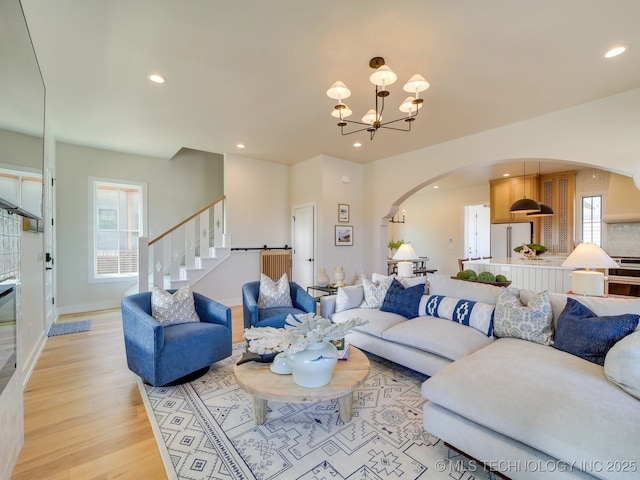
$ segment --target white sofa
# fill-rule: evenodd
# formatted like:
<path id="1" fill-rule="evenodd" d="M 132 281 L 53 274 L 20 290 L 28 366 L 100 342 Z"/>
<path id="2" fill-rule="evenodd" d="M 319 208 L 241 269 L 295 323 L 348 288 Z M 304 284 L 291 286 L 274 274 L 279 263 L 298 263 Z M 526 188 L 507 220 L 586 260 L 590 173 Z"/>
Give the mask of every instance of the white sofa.
<path id="1" fill-rule="evenodd" d="M 616 375 L 613 363 L 609 367 L 609 354 L 604 367 L 553 347 L 518 338 L 495 338 L 453 321 L 424 315 L 409 319 L 395 313 L 366 308 L 353 308 L 335 312 L 337 296 L 321 298 L 321 314 L 338 322 L 357 316 L 369 320 L 369 324 L 348 335 L 348 341 L 357 347 L 431 376 L 422 386 L 422 394 L 428 400 L 424 407 L 424 428 L 457 449 L 513 479 L 560 478 L 640 478 L 640 399 L 639 375 L 640 367 L 640 330 L 628 335 L 609 352 L 622 351 L 617 345 L 625 343 L 624 356 L 634 369 L 635 377 L 627 386 L 625 378 L 614 378 L 618 384 L 608 379 Z M 454 280 L 436 275 L 430 277 L 430 294 L 496 304 L 502 288 Z M 632 313 L 640 314 L 640 299 L 597 298 L 575 296 L 577 300 L 598 316 Z M 567 295 L 551 293 L 548 297 L 555 325 L 567 302 Z M 538 292 L 518 291 L 522 305 L 528 305 Z M 420 306 L 421 315 L 429 296 L 425 293 Z"/>

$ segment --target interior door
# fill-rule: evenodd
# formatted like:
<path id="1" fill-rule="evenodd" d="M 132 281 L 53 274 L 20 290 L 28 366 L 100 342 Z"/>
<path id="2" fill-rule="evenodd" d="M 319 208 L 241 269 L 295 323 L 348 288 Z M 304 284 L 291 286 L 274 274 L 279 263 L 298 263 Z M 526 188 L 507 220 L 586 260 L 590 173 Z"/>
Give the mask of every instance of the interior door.
<path id="1" fill-rule="evenodd" d="M 53 221 L 53 212 L 55 212 L 55 206 L 54 183 L 52 171 L 49 166 L 45 166 L 44 173 L 44 194 L 46 197 L 43 207 L 43 221 L 45 222 L 44 235 L 45 264 L 44 279 L 44 295 L 45 299 L 44 304 L 45 332 L 55 319 L 55 312 L 54 297 L 56 289 L 55 286 L 55 261 L 54 257 L 55 249 L 55 222 Z"/>
<path id="2" fill-rule="evenodd" d="M 297 283 L 304 288 L 314 284 L 315 262 L 315 208 L 312 204 L 306 206 L 294 207 L 292 219 L 293 226 L 292 273 L 292 279 Z"/>

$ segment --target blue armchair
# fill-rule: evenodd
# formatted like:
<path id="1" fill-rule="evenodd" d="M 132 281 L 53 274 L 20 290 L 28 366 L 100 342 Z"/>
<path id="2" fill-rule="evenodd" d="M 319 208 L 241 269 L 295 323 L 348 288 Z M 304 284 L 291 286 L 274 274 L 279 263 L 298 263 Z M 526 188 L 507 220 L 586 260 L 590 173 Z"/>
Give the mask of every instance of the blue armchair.
<path id="1" fill-rule="evenodd" d="M 258 308 L 257 302 L 259 295 L 260 281 L 255 281 L 244 284 L 242 288 L 244 328 L 270 326 L 278 328 L 283 328 L 285 324 L 285 318 L 290 314 L 295 314 L 317 312 L 316 300 L 295 282 L 289 282 L 292 302 L 293 307 Z"/>
<path id="2" fill-rule="evenodd" d="M 198 293 L 193 292 L 196 311 L 201 321 L 168 326 L 164 326 L 151 316 L 151 292 L 143 292 L 126 297 L 121 302 L 125 346 L 128 368 L 148 383 L 154 386 L 166 385 L 195 372 L 204 374 L 211 364 L 230 356 L 232 352 L 232 330 L 231 309 Z M 176 290 L 169 290 L 172 294 Z"/>

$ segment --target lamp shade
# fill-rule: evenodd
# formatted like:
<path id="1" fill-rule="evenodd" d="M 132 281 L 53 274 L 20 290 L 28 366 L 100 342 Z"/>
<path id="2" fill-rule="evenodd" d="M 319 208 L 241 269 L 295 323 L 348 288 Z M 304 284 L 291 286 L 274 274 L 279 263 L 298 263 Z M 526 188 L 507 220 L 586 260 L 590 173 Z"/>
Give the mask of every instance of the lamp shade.
<path id="1" fill-rule="evenodd" d="M 370 76 L 370 82 L 375 85 L 384 87 L 393 84 L 397 80 L 397 76 L 387 65 L 382 65 L 373 72 Z"/>
<path id="2" fill-rule="evenodd" d="M 410 78 L 408 82 L 404 85 L 403 90 L 410 93 L 415 93 L 424 91 L 428 89 L 430 85 L 420 74 L 415 74 Z"/>
<path id="3" fill-rule="evenodd" d="M 375 110 L 374 109 L 370 109 L 362 118 L 362 122 L 371 125 L 373 125 L 377 118 L 377 114 Z"/>
<path id="4" fill-rule="evenodd" d="M 540 205 L 534 200 L 525 197 L 517 201 L 512 204 L 509 211 L 512 213 L 532 213 L 540 211 Z"/>
<path id="5" fill-rule="evenodd" d="M 618 264 L 605 253 L 600 247 L 595 244 L 589 243 L 582 243 L 577 246 L 562 264 L 563 267 L 583 268 L 590 269 L 617 268 Z"/>
<path id="6" fill-rule="evenodd" d="M 351 94 L 351 92 L 344 83 L 340 81 L 336 81 L 327 91 L 327 96 L 333 99 L 340 100 L 348 98 Z"/>
<path id="7" fill-rule="evenodd" d="M 417 260 L 419 257 L 411 245 L 404 242 L 397 251 L 393 258 L 394 260 L 403 261 L 410 261 Z"/>
<path id="8" fill-rule="evenodd" d="M 335 107 L 331 113 L 332 116 L 336 118 L 344 118 L 348 117 L 353 114 L 351 110 L 346 104 L 342 103 Z"/>
<path id="9" fill-rule="evenodd" d="M 415 99 L 414 97 L 410 96 L 405 99 L 401 105 L 400 104 L 399 110 L 404 113 L 413 113 L 420 109 L 422 107 L 422 103 L 414 103 Z"/>
<path id="10" fill-rule="evenodd" d="M 553 216 L 554 212 L 552 208 L 544 204 L 540 203 L 539 205 L 540 207 L 540 211 L 538 212 L 530 212 L 525 215 L 528 217 L 540 217 Z"/>

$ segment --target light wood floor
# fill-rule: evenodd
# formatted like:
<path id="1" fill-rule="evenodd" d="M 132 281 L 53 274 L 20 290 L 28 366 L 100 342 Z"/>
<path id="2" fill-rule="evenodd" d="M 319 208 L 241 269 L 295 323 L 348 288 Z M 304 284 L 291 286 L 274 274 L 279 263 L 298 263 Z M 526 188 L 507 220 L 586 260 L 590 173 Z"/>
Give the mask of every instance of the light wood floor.
<path id="1" fill-rule="evenodd" d="M 71 480 L 108 479 L 166 479 L 166 474 L 136 382 L 136 377 L 126 366 L 120 309 L 60 317 L 59 322 L 92 319 L 92 327 L 90 332 L 50 337 L 25 390 L 25 442 L 12 476 L 12 480 L 59 479 Z M 233 342 L 241 342 L 243 337 L 242 307 L 233 307 Z"/>

